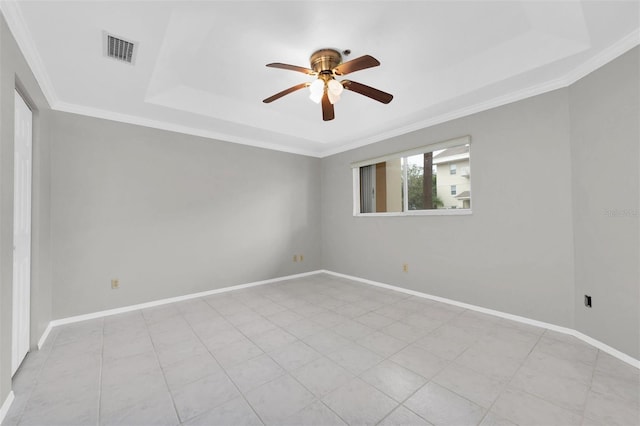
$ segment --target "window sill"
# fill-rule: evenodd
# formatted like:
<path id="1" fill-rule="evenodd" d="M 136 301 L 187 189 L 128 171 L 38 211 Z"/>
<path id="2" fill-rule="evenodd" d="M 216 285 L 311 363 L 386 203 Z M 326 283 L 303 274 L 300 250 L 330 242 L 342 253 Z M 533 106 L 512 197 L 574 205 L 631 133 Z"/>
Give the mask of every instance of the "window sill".
<path id="1" fill-rule="evenodd" d="M 469 215 L 473 214 L 471 209 L 435 209 L 433 210 L 420 210 L 405 212 L 397 212 L 375 213 L 355 213 L 353 217 L 385 217 L 408 216 L 448 216 Z"/>

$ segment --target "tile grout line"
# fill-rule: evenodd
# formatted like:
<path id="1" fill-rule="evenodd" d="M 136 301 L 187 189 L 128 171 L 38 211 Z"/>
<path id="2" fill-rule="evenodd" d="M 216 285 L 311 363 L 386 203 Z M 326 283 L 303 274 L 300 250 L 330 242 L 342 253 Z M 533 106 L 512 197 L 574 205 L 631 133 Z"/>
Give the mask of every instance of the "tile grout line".
<path id="1" fill-rule="evenodd" d="M 403 404 L 421 389 L 428 384 L 431 380 L 412 370 L 391 360 L 391 357 L 407 348 L 415 343 L 415 342 L 407 343 L 403 348 L 391 355 L 384 359 L 379 363 L 372 367 L 366 370 L 356 377 L 359 378 L 394 401 L 399 403 L 398 405 L 386 415 L 375 424 L 378 425 L 383 421 L 399 408 L 403 407 L 411 412 L 420 418 L 426 421 L 430 424 L 432 424 L 421 416 L 414 412 Z M 381 364 L 381 363 L 385 361 L 389 361 L 413 373 L 426 380 L 426 382 L 420 386 L 413 392 L 404 399 L 398 402 L 398 401 L 390 395 L 389 395 L 383 390 L 369 383 L 365 380 L 361 378 L 362 375 Z"/>
<path id="2" fill-rule="evenodd" d="M 528 390 L 521 389 L 521 391 L 535 398 L 548 403 L 552 405 L 557 408 L 570 412 L 579 416 L 584 420 L 584 413 L 586 410 L 586 397 L 584 407 L 580 411 L 579 415 L 575 410 L 565 407 L 559 405 L 555 402 L 545 397 L 533 394 L 527 391 Z M 594 373 L 597 361 L 597 356 L 595 361 L 594 361 L 591 373 L 590 382 L 588 386 L 587 397 L 588 399 L 588 392 L 590 391 Z M 531 353 L 535 348 L 543 337 L 547 330 L 545 330 L 540 336 L 540 337 L 530 352 L 527 356 L 527 359 Z M 563 360 L 563 359 L 552 354 L 547 354 L 547 355 L 557 359 Z M 522 364 L 520 367 L 512 377 L 509 382 L 510 383 L 513 378 L 522 367 Z M 587 364 L 581 361 L 575 361 L 586 366 Z M 567 379 L 575 382 L 579 382 L 578 380 L 572 379 Z M 597 353 L 601 352 L 598 348 L 594 348 L 598 351 Z"/>
<path id="3" fill-rule="evenodd" d="M 400 319 L 389 317 L 383 314 L 377 314 L 393 320 L 393 322 L 382 327 L 374 328 L 373 332 L 361 337 L 361 339 L 374 334 L 375 333 L 380 333 L 395 339 L 400 340 L 406 343 L 402 348 L 387 356 L 364 371 L 354 375 L 354 378 L 361 380 L 365 383 L 389 398 L 393 401 L 396 405 L 391 411 L 376 423 L 377 425 L 383 421 L 399 408 L 403 407 L 428 423 L 431 424 L 431 423 L 405 406 L 403 404 L 422 388 L 432 381 L 431 380 L 412 370 L 391 360 L 391 357 L 402 351 L 408 347 L 415 344 L 416 341 L 422 338 L 445 325 L 447 323 L 460 315 L 468 309 L 464 309 L 432 330 L 430 330 L 424 335 L 410 342 L 390 335 L 382 331 L 382 329 L 388 326 L 399 322 L 410 327 L 420 328 L 404 322 Z M 361 377 L 363 375 L 372 369 L 383 363 L 385 361 L 389 361 L 421 377 L 427 381 L 408 396 L 400 402 L 384 391 L 369 383 Z M 377 313 L 378 310 L 386 306 L 391 306 L 406 300 L 412 296 L 407 295 L 407 297 L 376 307 L 362 313 L 358 317 L 372 313 Z M 380 354 L 360 344 L 355 340 L 349 339 L 351 344 L 354 344 L 379 356 Z M 327 354 L 322 354 L 322 356 L 330 361 L 335 363 L 336 362 L 327 356 L 340 350 L 340 348 Z M 356 320 L 351 317 L 347 317 L 348 319 L 368 327 L 368 325 Z M 441 369 L 434 376 L 449 366 L 454 361 L 449 361 L 449 363 Z M 339 323 L 327 329 L 333 331 L 334 328 L 340 325 Z M 339 364 L 337 362 L 336 364 L 350 373 L 352 372 Z M 420 310 L 413 310 L 412 313 L 418 313 Z M 337 310 L 329 309 L 334 312 L 339 313 Z M 332 392 L 344 385 L 342 385 L 330 392 Z M 429 305 L 424 305 L 425 309 Z M 344 304 L 352 303 L 351 301 Z M 344 419 L 338 415 L 343 421 Z M 320 400 L 325 406 L 324 402 Z M 335 413 L 332 409 L 331 411 Z M 353 379 L 348 380 L 352 381 Z"/>
<path id="4" fill-rule="evenodd" d="M 420 374 L 406 367 L 399 364 L 398 365 L 411 371 L 428 381 L 417 389 L 400 403 L 400 405 L 419 417 L 430 423 L 429 421 L 404 405 L 406 401 L 407 401 L 428 384 L 432 383 L 441 387 L 461 398 L 477 406 L 486 410 L 481 419 L 480 418 L 480 423 L 484 420 L 497 400 L 500 394 L 498 396 L 489 407 L 484 407 L 478 403 L 455 391 L 446 386 L 441 385 L 433 380 L 435 377 L 450 366 L 455 364 L 455 361 L 471 348 L 473 344 L 479 341 L 482 337 L 478 337 L 477 339 L 453 359 L 448 360 L 432 353 L 428 349 L 424 348 L 423 349 L 435 356 L 448 362 L 438 372 L 434 373 L 432 377 L 428 379 Z M 451 321 L 463 314 L 463 313 L 471 310 L 465 309 L 456 315 L 434 329 L 428 332 L 427 335 L 446 325 Z M 531 353 L 544 333 L 541 333 L 535 343 L 530 350 L 526 357 Z M 501 390 L 500 393 L 502 393 L 510 381 L 506 381 Z M 397 407 L 381 420 L 381 422 L 394 412 L 397 408 Z M 421 339 L 422 337 L 407 345 L 405 348 Z M 513 377 L 521 367 L 523 363 L 520 366 L 511 377 Z M 472 369 L 471 370 L 484 376 L 484 374 Z M 388 357 L 390 362 L 395 362 Z M 381 391 L 386 394 L 385 392 L 379 389 Z M 512 329 L 517 330 L 517 328 Z"/>
<path id="5" fill-rule="evenodd" d="M 165 373 L 159 358 L 157 350 L 156 345 L 149 330 L 149 324 L 144 314 L 142 309 L 140 312 L 145 325 L 145 328 L 153 349 L 155 357 L 161 372 L 165 386 L 170 397 L 172 402 L 172 406 L 177 419 L 178 419 L 178 424 L 182 424 L 183 422 L 180 417 L 177 409 L 173 395 L 166 379 Z"/>
<path id="6" fill-rule="evenodd" d="M 260 421 L 266 426 L 266 423 L 249 402 L 244 394 L 230 376 L 222 364 L 218 360 L 212 352 L 210 348 L 206 345 L 198 333 L 193 329 L 193 325 L 185 318 L 182 312 L 180 312 L 192 331 L 196 336 L 200 342 L 207 351 L 213 358 L 220 367 L 222 371 L 230 382 L 231 382 L 245 402 Z M 206 300 L 205 301 L 203 296 L 202 300 L 215 312 L 228 322 L 220 312 Z M 217 408 L 221 406 L 232 400 L 230 400 L 221 404 L 195 416 L 193 418 L 200 416 L 205 413 Z M 228 323 L 236 329 L 235 325 L 231 323 Z"/>
<path id="7" fill-rule="evenodd" d="M 338 413 L 337 413 L 323 401 L 323 398 L 327 396 L 330 393 L 343 386 L 343 385 L 337 386 L 339 387 L 330 391 L 325 395 L 321 397 L 317 397 L 309 388 L 299 381 L 297 377 L 296 377 L 288 371 L 285 372 L 290 376 L 299 384 L 310 393 L 314 396 L 314 401 L 304 407 L 296 412 L 296 413 L 301 411 L 313 404 L 314 402 L 318 402 L 327 408 L 331 412 L 334 414 L 347 425 L 350 424 Z M 319 359 L 324 358 L 331 362 L 335 362 L 327 356 L 330 354 L 325 354 L 318 351 L 307 343 L 302 339 L 301 339 L 296 336 L 295 335 L 296 339 L 320 354 L 321 356 L 318 358 L 302 365 L 295 369 L 302 368 L 307 365 L 311 364 Z M 335 333 L 332 329 L 336 326 L 341 324 L 339 323 L 328 328 L 324 328 L 322 332 L 327 331 L 331 331 Z M 324 308 L 330 312 L 339 313 L 333 309 L 329 308 Z M 348 372 L 351 373 L 351 372 L 342 366 L 336 363 L 340 367 L 344 369 Z M 368 313 L 373 312 L 373 310 L 368 311 L 364 311 L 366 312 L 361 315 L 364 315 Z M 354 378 L 359 378 L 359 375 L 354 375 Z M 346 302 L 343 306 L 353 302 Z M 352 320 L 354 318 L 349 317 L 344 317 Z M 304 318 L 308 319 L 313 322 L 313 320 L 310 320 L 308 316 Z M 277 364 L 279 365 L 276 360 L 272 360 Z M 352 344 L 357 344 L 354 340 Z M 341 335 L 340 335 L 342 338 L 347 338 Z M 283 329 L 284 331 L 288 333 L 288 331 Z M 332 297 L 331 295 L 327 297 Z M 330 353 L 338 352 L 336 351 Z M 349 379 L 350 381 L 354 379 Z M 281 328 L 283 327 L 277 326 Z M 367 349 L 369 348 L 364 348 Z"/>
<path id="8" fill-rule="evenodd" d="M 502 387 L 498 395 L 487 410 L 483 417 L 481 418 L 480 423 L 482 422 L 491 411 L 491 410 L 501 395 L 506 390 L 513 379 L 516 376 L 523 366 L 526 360 L 530 355 L 543 337 L 544 333 L 543 331 L 538 337 L 535 344 L 532 347 L 527 354 L 527 355 L 520 364 L 517 370 L 510 376 L 509 380 L 505 381 L 505 383 Z M 510 421 L 512 419 L 506 419 Z"/>
<path id="9" fill-rule="evenodd" d="M 423 338 L 446 325 L 453 320 L 469 310 L 464 309 L 459 312 L 432 330 L 430 330 L 425 334 L 418 338 L 408 343 L 399 350 L 388 356 L 378 363 L 356 376 L 368 384 L 370 383 L 360 377 L 386 360 L 391 362 L 413 373 L 426 380 L 426 382 L 398 403 L 399 404 L 384 417 L 375 424 L 379 424 L 387 418 L 400 407 L 403 407 L 420 418 L 431 424 L 428 420 L 423 417 L 404 405 L 407 401 L 423 388 L 430 383 L 438 384 L 433 382 L 433 378 L 453 364 L 456 359 L 469 349 L 471 345 L 463 351 L 453 360 L 449 360 L 432 353 L 427 348 L 418 347 L 447 362 L 444 366 L 440 369 L 430 378 L 426 378 L 421 374 L 407 367 L 397 363 L 391 359 L 393 356 L 411 346 L 416 344 L 417 341 Z M 481 406 L 473 401 L 444 386 L 441 386 L 458 396 L 476 405 Z M 395 402 L 399 402 L 395 398 L 375 386 L 370 384 L 371 386 L 390 398 Z M 404 322 L 400 319 L 388 317 L 395 320 L 394 324 L 398 322 L 416 328 L 420 328 Z M 392 305 L 408 298 L 406 298 L 387 305 Z M 378 328 L 376 331 L 387 335 Z M 418 310 L 414 310 L 413 313 L 418 313 Z M 428 304 L 423 306 L 427 308 Z M 399 340 L 403 339 L 395 338 Z"/>
<path id="10" fill-rule="evenodd" d="M 277 380 L 286 375 L 288 375 L 313 396 L 313 401 L 303 407 L 299 410 L 292 414 L 292 415 L 297 413 L 303 410 L 317 401 L 324 405 L 339 418 L 344 421 L 342 418 L 329 407 L 319 398 L 317 398 L 315 394 L 302 383 L 293 375 L 282 366 L 274 359 L 271 356 L 267 351 L 265 351 L 260 347 L 264 355 L 268 356 L 275 364 L 282 368 L 285 374 L 272 379 L 256 387 L 255 389 Z M 232 324 L 242 335 L 254 344 L 250 337 L 240 330 L 233 324 Z M 274 323 L 273 324 L 279 329 L 289 334 L 291 334 L 286 330 L 279 325 Z M 267 296 L 264 296 L 272 302 L 284 307 L 283 305 L 280 305 L 272 299 Z M 255 312 L 253 309 L 241 301 L 238 301 L 241 303 L 252 311 Z M 254 412 L 256 411 L 251 404 L 247 400 L 247 402 Z M 307 343 L 300 339 L 296 335 L 296 340 L 303 342 L 305 344 Z M 299 367 L 300 368 L 312 362 L 311 360 L 310 362 Z M 261 315 L 264 319 L 270 322 L 267 318 Z M 254 359 L 262 355 L 259 355 L 250 359 Z M 320 353 L 322 357 L 326 357 L 324 354 Z M 217 310 L 215 311 L 222 315 Z M 288 311 L 292 309 L 287 308 Z M 242 392 L 240 393 L 244 396 Z M 261 420 L 263 418 L 259 417 Z M 345 421 L 346 425 L 348 423 Z M 311 349 L 315 350 L 314 348 Z"/>
<path id="11" fill-rule="evenodd" d="M 349 425 L 349 423 L 323 401 L 322 399 L 325 395 L 322 397 L 318 397 L 306 386 L 302 383 L 290 372 L 286 371 L 287 374 L 291 377 L 301 386 L 309 392 L 314 397 L 313 401 L 302 408 L 293 414 L 296 414 L 301 411 L 310 406 L 316 402 L 320 403 L 347 425 Z M 326 355 L 318 351 L 314 348 L 306 343 L 304 340 L 295 336 L 296 340 L 301 342 L 313 350 L 319 353 L 321 356 L 318 358 L 302 365 L 295 369 L 299 369 L 321 358 L 328 358 Z M 329 308 L 328 311 L 335 312 Z M 325 328 L 323 331 L 330 330 Z M 275 362 L 279 365 L 276 360 L 272 360 Z M 284 331 L 288 333 L 288 331 L 283 329 Z"/>
<path id="12" fill-rule="evenodd" d="M 261 348 L 259 348 L 263 351 L 263 355 L 267 356 L 277 365 L 282 368 L 285 374 L 272 379 L 256 387 L 257 388 L 265 385 L 281 378 L 286 375 L 288 375 L 313 396 L 313 401 L 303 407 L 291 415 L 298 413 L 316 402 L 318 402 L 323 405 L 348 425 L 348 423 L 337 413 L 328 406 L 322 401 L 322 397 L 318 397 L 292 374 L 282 366 L 266 351 Z M 325 358 L 332 362 L 335 362 L 328 358 L 326 354 L 319 352 L 302 340 L 295 335 L 296 339 L 320 354 L 321 356 L 318 358 L 300 366 L 297 368 L 301 368 L 321 358 Z M 239 332 L 246 338 L 254 344 L 255 344 L 251 338 L 232 324 L 237 330 Z M 263 296 L 268 299 L 273 303 L 277 304 L 284 307 L 288 310 L 294 312 L 291 309 L 279 304 L 272 299 L 267 295 Z M 241 300 L 238 302 L 245 306 L 253 312 L 257 313 L 254 309 L 247 305 Z M 277 324 L 273 323 L 277 327 L 275 328 L 282 330 L 287 333 L 291 334 L 281 326 Z M 256 412 L 248 401 L 247 402 L 254 412 Z M 224 317 L 224 315 L 220 314 L 214 306 L 213 308 L 214 310 Z M 323 331 L 331 330 L 331 328 L 324 328 Z M 264 319 L 270 322 L 267 318 L 261 315 Z M 336 312 L 330 309 L 325 309 L 328 311 Z M 254 359 L 262 355 L 259 355 L 250 359 Z M 340 366 L 341 368 L 345 367 Z M 310 318 L 304 317 L 308 319 Z"/>
<path id="13" fill-rule="evenodd" d="M 447 361 L 446 364 L 429 378 L 424 377 L 423 375 L 408 368 L 390 359 L 392 355 L 386 359 L 400 366 L 425 379 L 425 383 L 419 387 L 400 402 L 398 406 L 377 423 L 378 424 L 391 415 L 399 407 L 403 407 L 420 418 L 424 420 L 429 424 L 433 424 L 431 422 L 408 407 L 404 404 L 428 384 L 433 383 L 444 388 L 458 396 L 472 403 L 481 407 L 480 405 L 471 400 L 446 387 L 433 382 L 433 378 L 453 364 L 457 358 L 458 358 L 472 346 L 470 344 L 465 350 L 460 353 L 457 357 L 452 360 L 448 360 L 432 353 L 426 349 L 422 348 L 436 357 Z M 450 321 L 468 311 L 468 309 L 464 309 L 463 311 L 451 318 L 433 330 L 431 330 L 425 335 L 415 340 L 404 347 L 403 350 L 434 331 L 444 326 Z M 401 320 L 397 322 L 402 322 Z M 381 389 L 380 391 L 384 393 Z"/>
<path id="14" fill-rule="evenodd" d="M 454 362 L 450 360 L 448 363 L 435 373 L 431 378 L 427 378 L 416 372 L 408 368 L 396 363 L 402 367 L 425 379 L 427 381 L 422 385 L 420 386 L 400 402 L 396 408 L 390 412 L 382 419 L 376 424 L 378 424 L 388 417 L 390 415 L 399 407 L 403 407 L 405 408 L 420 418 L 425 420 L 430 424 L 432 423 L 426 419 L 422 416 L 416 413 L 408 407 L 404 405 L 411 398 L 422 389 L 430 383 L 432 383 L 433 377 L 434 377 Z M 394 361 L 389 360 L 393 363 Z M 381 389 L 380 391 L 384 393 Z M 450 390 L 453 394 L 454 392 Z M 392 396 L 388 395 L 390 398 Z M 461 397 L 463 396 L 457 395 Z"/>
<path id="15" fill-rule="evenodd" d="M 404 341 L 406 344 L 402 348 L 390 355 L 386 357 L 382 357 L 382 359 L 363 372 L 356 374 L 354 374 L 353 378 L 348 380 L 349 382 L 356 378 L 363 381 L 365 383 L 383 394 L 388 397 L 397 404 L 388 414 L 381 419 L 378 423 L 382 421 L 398 408 L 402 406 L 402 402 L 398 403 L 394 398 L 387 394 L 385 392 L 370 384 L 361 378 L 363 374 L 379 365 L 383 362 L 387 360 L 391 362 L 390 358 L 397 353 L 403 350 L 407 347 L 411 345 L 416 342 L 411 342 L 407 343 Z M 399 302 L 406 299 L 411 296 L 408 296 L 404 298 L 394 302 L 366 310 L 363 314 L 358 315 L 358 317 L 372 313 L 377 313 L 376 311 L 381 308 L 385 306 L 389 306 Z M 342 349 L 342 347 L 326 354 L 319 352 L 322 358 L 324 358 L 331 362 L 335 363 L 349 373 L 353 374 L 353 372 L 347 369 L 330 358 L 329 357 L 330 354 L 337 352 Z M 317 400 L 324 405 L 332 412 L 338 416 L 343 421 L 348 424 L 339 414 L 326 405 L 322 399 L 330 393 L 343 386 L 343 384 L 332 390 L 322 397 Z M 381 355 L 370 349 L 360 344 L 356 340 L 349 338 L 351 344 L 353 344 L 371 352 L 377 355 Z M 390 336 L 380 330 L 385 327 L 374 328 L 372 327 L 374 331 L 366 335 L 361 337 L 362 338 L 369 336 L 375 333 L 381 333 L 393 338 L 395 336 Z M 348 338 L 334 331 L 334 328 L 340 325 L 342 323 L 337 323 L 330 327 L 325 329 L 324 331 L 330 331 L 339 335 L 344 338 Z M 368 325 L 354 319 L 355 317 L 345 316 L 349 320 L 354 321 L 365 326 L 369 327 Z M 391 317 L 386 317 L 394 321 L 389 325 L 393 324 L 397 322 L 403 322 Z M 338 314 L 337 308 L 328 308 L 328 310 Z M 344 304 L 340 306 L 354 303 L 348 301 Z M 298 368 L 301 368 L 315 361 L 312 361 Z M 308 388 L 301 383 L 301 385 L 311 392 Z M 423 387 L 421 385 L 415 392 Z M 302 339 L 298 339 L 301 341 L 306 344 Z M 291 376 L 297 380 L 295 376 Z M 377 314 L 379 315 L 386 316 L 382 314 Z M 401 338 L 397 340 L 402 340 Z M 419 373 L 418 375 L 422 377 Z M 402 366 L 400 367 L 407 368 Z"/>
<path id="16" fill-rule="evenodd" d="M 33 383 L 29 388 L 28 395 L 24 405 L 20 411 L 17 417 L 17 424 L 19 425 L 22 420 L 22 418 L 32 396 L 33 392 L 38 384 L 38 379 L 43 369 L 51 354 L 51 351 L 57 339 L 59 333 L 56 333 L 55 337 L 51 343 L 50 349 L 48 349 L 47 354 L 41 364 L 39 368 Z M 17 375 L 19 373 L 19 369 L 15 374 Z"/>
<path id="17" fill-rule="evenodd" d="M 426 336 L 425 335 L 412 342 L 407 344 L 403 348 L 386 358 L 384 359 L 395 364 L 419 376 L 426 380 L 426 382 L 420 386 L 413 392 L 401 401 L 400 401 L 398 405 L 376 424 L 379 424 L 387 418 L 400 407 L 402 407 L 406 409 L 420 418 L 426 421 L 427 423 L 432 424 L 432 423 L 403 404 L 407 401 L 428 384 L 432 382 L 433 378 L 434 377 L 453 363 L 453 361 L 450 361 L 430 378 L 428 379 L 422 375 L 402 365 L 397 363 L 390 358 L 408 347 L 415 344 L 416 341 Z M 389 395 L 382 390 L 377 388 L 378 387 L 372 386 L 377 389 L 395 401 L 397 401 L 390 395 Z M 431 331 L 427 335 L 446 324 L 447 323 L 443 323 L 442 325 Z M 364 374 L 371 369 L 369 369 L 362 373 L 359 377 Z M 447 388 L 449 391 L 454 392 L 452 391 Z M 432 352 L 426 350 L 430 353 Z M 431 354 L 435 356 L 437 355 Z"/>
<path id="18" fill-rule="evenodd" d="M 102 322 L 101 344 L 100 359 L 99 379 L 98 384 L 98 401 L 97 426 L 100 426 L 102 413 L 102 383 L 103 375 L 104 357 L 104 353 L 105 321 L 103 317 Z"/>
<path id="19" fill-rule="evenodd" d="M 317 399 L 318 402 L 322 405 L 328 410 L 332 413 L 347 425 L 349 426 L 349 423 L 341 416 L 332 409 L 321 399 Z M 303 408 L 303 409 L 306 408 L 311 405 L 310 403 L 308 406 Z"/>
<path id="20" fill-rule="evenodd" d="M 502 393 L 508 384 L 509 381 L 505 381 L 505 384 L 501 388 L 499 394 L 486 410 L 482 417 L 478 423 L 481 424 L 482 422 L 491 411 L 491 409 Z M 469 349 L 483 337 L 486 336 L 482 336 L 477 339 L 463 351 L 452 361 L 452 365 L 458 359 L 464 355 Z M 485 377 L 483 373 L 477 371 L 469 367 L 469 369 L 479 374 L 481 374 Z"/>
<path id="21" fill-rule="evenodd" d="M 581 423 L 585 423 L 584 422 L 587 417 L 586 416 L 586 412 L 587 402 L 589 398 L 589 393 L 592 392 L 596 392 L 592 389 L 594 377 L 596 372 L 599 357 L 600 359 L 601 349 L 597 349 L 596 356 L 595 360 L 594 361 L 587 393 L 583 406 L 584 405 L 582 412 L 582 414 Z"/>
<path id="22" fill-rule="evenodd" d="M 323 398 L 327 396 L 330 393 L 336 390 L 337 388 L 330 391 L 325 395 L 318 397 L 306 386 L 302 383 L 292 374 L 291 375 L 300 385 L 306 389 L 317 398 L 317 401 L 338 417 L 342 421 L 346 424 L 349 425 L 346 419 L 341 416 L 323 401 Z M 302 368 L 318 360 L 319 359 L 324 358 L 331 362 L 336 362 L 327 357 L 330 354 L 325 354 L 321 352 L 314 348 L 302 339 L 298 339 L 303 343 L 308 346 L 313 350 L 319 353 L 321 356 L 315 360 L 309 362 L 298 367 L 297 369 Z M 334 328 L 340 324 L 336 324 L 328 328 L 324 328 L 322 332 L 327 331 L 331 331 L 335 333 Z M 328 310 L 327 311 L 339 314 L 337 311 L 331 308 L 324 308 Z M 304 317 L 315 324 L 318 324 L 308 317 Z M 352 302 L 346 302 L 343 306 Z M 313 336 L 315 334 L 311 334 L 309 337 Z M 345 367 L 345 371 L 349 371 Z M 353 320 L 350 316 L 349 319 Z M 338 366 L 343 367 L 336 363 Z M 337 387 L 340 388 L 342 385 Z M 340 336 L 344 338 L 341 334 Z M 368 311 L 364 313 L 368 313 Z"/>

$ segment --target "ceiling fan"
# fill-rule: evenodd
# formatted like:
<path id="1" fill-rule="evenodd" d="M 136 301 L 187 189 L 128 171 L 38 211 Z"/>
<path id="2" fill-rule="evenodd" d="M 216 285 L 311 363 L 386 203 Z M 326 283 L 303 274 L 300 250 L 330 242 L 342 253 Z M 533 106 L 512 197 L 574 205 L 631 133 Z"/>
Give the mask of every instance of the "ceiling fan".
<path id="1" fill-rule="evenodd" d="M 380 62 L 371 56 L 367 55 L 342 63 L 342 53 L 334 49 L 322 49 L 313 53 L 310 58 L 310 68 L 303 67 L 281 63 L 271 63 L 265 66 L 295 71 L 316 77 L 312 82 L 306 82 L 291 87 L 263 100 L 264 103 L 270 103 L 286 95 L 306 87 L 310 89 L 310 100 L 322 104 L 323 121 L 333 120 L 335 117 L 333 105 L 338 101 L 344 89 L 358 93 L 385 104 L 391 102 L 393 95 L 363 84 L 349 80 L 336 81 L 336 76 L 342 76 L 357 71 L 378 66 Z"/>

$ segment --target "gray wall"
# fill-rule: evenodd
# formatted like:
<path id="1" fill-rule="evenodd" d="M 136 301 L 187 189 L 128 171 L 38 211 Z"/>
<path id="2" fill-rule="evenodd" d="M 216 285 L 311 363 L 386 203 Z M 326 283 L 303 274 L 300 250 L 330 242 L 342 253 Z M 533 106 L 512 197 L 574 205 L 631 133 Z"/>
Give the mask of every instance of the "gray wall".
<path id="1" fill-rule="evenodd" d="M 576 329 L 635 358 L 640 358 L 640 214 L 640 151 L 640 95 L 639 48 L 634 49 L 567 88 L 322 159 L 323 259 L 325 268 Z M 473 211 L 472 216 L 352 217 L 352 177 L 349 163 L 461 136 L 471 134 Z M 593 296 L 593 309 L 586 309 L 583 304 L 584 293 Z M 409 273 L 402 273 L 401 263 L 409 263 Z"/>
<path id="2" fill-rule="evenodd" d="M 32 237 L 31 338 L 31 346 L 34 347 L 51 319 L 51 292 L 50 269 L 51 264 L 49 240 L 50 230 L 50 203 L 48 187 L 49 175 L 49 147 L 47 137 L 48 105 L 36 81 L 9 30 L 3 16 L 0 15 L 0 405 L 4 402 L 11 389 L 11 357 L 13 258 L 13 179 L 14 159 L 13 155 L 14 127 L 14 90 L 18 86 L 33 110 L 33 170 Z"/>
<path id="3" fill-rule="evenodd" d="M 640 258 L 639 244 L 640 200 L 639 152 L 640 138 L 639 120 L 640 112 L 640 94 L 639 49 L 636 48 L 616 60 L 579 81 L 570 88 L 573 184 L 573 220 L 575 244 L 576 328 L 586 334 L 611 345 L 636 358 L 640 358 L 640 276 L 639 272 Z M 584 294 L 592 295 L 593 309 L 586 309 L 581 301 Z"/>
<path id="4" fill-rule="evenodd" d="M 51 123 L 52 147 L 52 179 L 51 183 L 53 264 L 53 318 L 60 318 L 313 270 L 320 269 L 320 159 L 289 154 L 71 114 L 55 112 Z M 111 290 L 111 278 L 120 279 L 120 290 Z M 304 263 L 293 263 L 293 254 L 304 254 Z"/>
<path id="5" fill-rule="evenodd" d="M 559 90 L 323 159 L 322 170 L 323 238 L 323 260 L 326 269 L 362 277 L 564 326 L 571 326 L 573 321 L 573 265 L 568 92 Z M 349 163 L 457 137 L 471 135 L 471 175 L 473 215 L 464 216 L 352 217 L 352 176 Z M 402 263 L 409 263 L 409 273 L 402 272 Z"/>

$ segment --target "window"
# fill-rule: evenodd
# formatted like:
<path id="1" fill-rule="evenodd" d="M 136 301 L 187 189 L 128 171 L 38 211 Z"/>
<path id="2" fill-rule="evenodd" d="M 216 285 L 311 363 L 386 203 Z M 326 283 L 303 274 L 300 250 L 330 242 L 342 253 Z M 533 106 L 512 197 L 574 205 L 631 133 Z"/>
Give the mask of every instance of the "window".
<path id="1" fill-rule="evenodd" d="M 462 170 L 470 170 L 470 136 L 460 138 L 352 164 L 354 187 L 354 215 L 360 216 L 381 215 L 470 214 L 471 204 L 470 174 L 457 173 L 458 167 Z"/>

